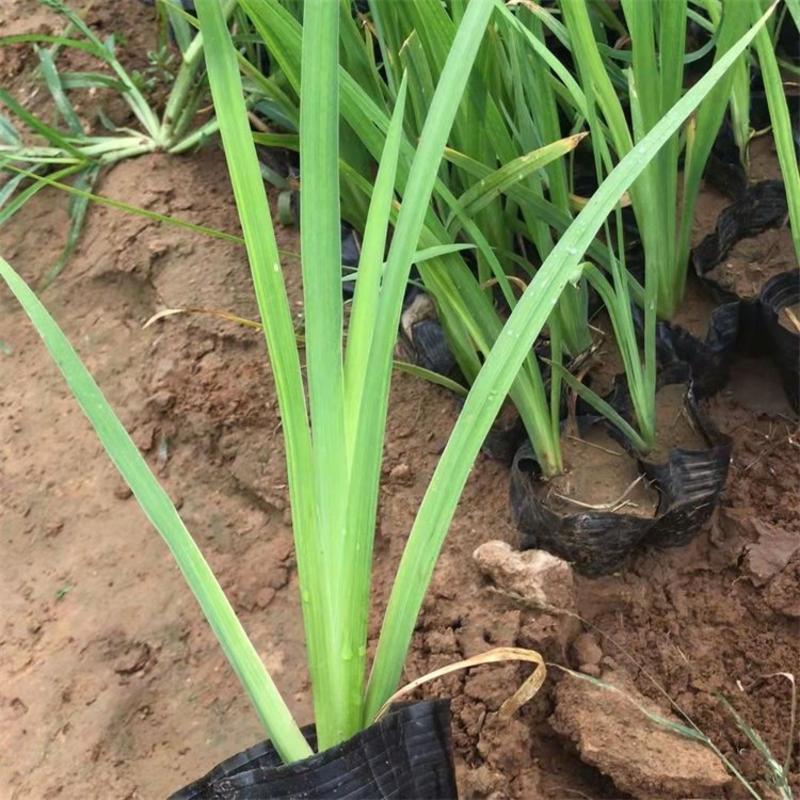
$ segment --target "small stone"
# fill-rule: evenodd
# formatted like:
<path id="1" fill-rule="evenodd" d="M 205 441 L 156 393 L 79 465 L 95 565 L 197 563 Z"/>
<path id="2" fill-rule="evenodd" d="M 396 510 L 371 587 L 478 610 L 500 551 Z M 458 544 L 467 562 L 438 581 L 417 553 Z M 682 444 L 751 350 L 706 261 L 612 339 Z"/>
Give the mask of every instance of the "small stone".
<path id="1" fill-rule="evenodd" d="M 132 491 L 127 483 L 126 483 L 120 479 L 115 482 L 113 490 L 114 497 L 120 500 L 124 500 L 129 499 L 132 495 Z"/>
<path id="2" fill-rule="evenodd" d="M 164 389 L 160 389 L 152 394 L 148 399 L 147 403 L 153 409 L 163 413 L 168 411 L 174 406 L 176 398 L 174 392 Z"/>
<path id="3" fill-rule="evenodd" d="M 114 671 L 120 675 L 131 675 L 147 669 L 155 662 L 155 656 L 150 645 L 144 642 L 133 642 L 128 645 L 125 651 L 116 661 L 114 665 Z"/>
<path id="4" fill-rule="evenodd" d="M 795 552 L 800 551 L 800 535 L 791 533 L 780 527 L 752 518 L 751 525 L 758 537 L 757 541 L 746 548 L 746 565 L 750 573 L 752 582 L 759 587 L 783 570 L 791 559 Z"/>
<path id="5" fill-rule="evenodd" d="M 601 667 L 606 670 L 618 670 L 619 666 L 616 661 L 616 660 L 609 656 L 603 656 L 601 662 Z"/>
<path id="6" fill-rule="evenodd" d="M 152 423 L 146 423 L 137 427 L 134 431 L 131 438 L 138 449 L 144 452 L 150 451 L 154 447 L 155 433 L 155 425 Z"/>
<path id="7" fill-rule="evenodd" d="M 158 386 L 166 381 L 174 372 L 176 367 L 176 363 L 174 359 L 165 356 L 157 361 L 153 370 L 151 382 L 154 387 Z"/>
<path id="8" fill-rule="evenodd" d="M 467 789 L 467 795 L 471 797 L 487 797 L 500 788 L 506 783 L 506 778 L 501 773 L 494 771 L 486 764 L 481 764 L 478 768 L 467 771 L 464 782 Z"/>
<path id="9" fill-rule="evenodd" d="M 576 611 L 573 570 L 567 562 L 542 550 L 515 551 L 507 542 L 492 540 L 480 545 L 473 553 L 473 557 L 482 573 L 493 581 L 499 589 L 519 596 L 534 606 L 545 609 L 555 609 L 563 611 Z"/>
<path id="10" fill-rule="evenodd" d="M 800 557 L 796 556 L 791 563 L 784 569 L 769 583 L 765 596 L 766 603 L 775 611 L 789 617 L 800 619 Z"/>
<path id="11" fill-rule="evenodd" d="M 48 525 L 44 532 L 44 536 L 47 538 L 53 538 L 60 534 L 63 530 L 64 526 L 64 520 L 57 520 L 52 523 Z"/>
<path id="12" fill-rule="evenodd" d="M 406 463 L 400 463 L 391 469 L 389 475 L 390 479 L 398 483 L 408 483 L 413 476 L 411 469 Z"/>
<path id="13" fill-rule="evenodd" d="M 585 671 L 584 666 L 589 665 L 599 665 L 604 654 L 591 633 L 582 633 L 573 643 L 573 649 L 575 656 L 577 662 L 582 665 L 580 670 Z"/>
<path id="14" fill-rule="evenodd" d="M 160 239 L 153 239 L 148 242 L 147 247 L 152 256 L 159 257 L 165 254 L 169 249 L 169 245 L 167 241 Z"/>
<path id="15" fill-rule="evenodd" d="M 254 604 L 257 609 L 265 609 L 272 601 L 276 595 L 276 591 L 271 587 L 267 586 L 258 591 L 255 597 Z"/>

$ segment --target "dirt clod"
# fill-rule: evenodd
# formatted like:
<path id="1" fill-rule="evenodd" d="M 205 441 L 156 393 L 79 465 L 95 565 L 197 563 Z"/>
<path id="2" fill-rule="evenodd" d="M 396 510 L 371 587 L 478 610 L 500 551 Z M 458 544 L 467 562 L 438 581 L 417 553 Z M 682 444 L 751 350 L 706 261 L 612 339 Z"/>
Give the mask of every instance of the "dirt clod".
<path id="1" fill-rule="evenodd" d="M 391 480 L 397 483 L 410 483 L 413 479 L 413 472 L 407 463 L 400 463 L 392 468 L 390 471 L 389 476 Z"/>
<path id="2" fill-rule="evenodd" d="M 657 726 L 632 704 L 631 700 L 654 713 L 668 717 L 666 713 L 644 697 L 622 673 L 607 672 L 602 675 L 604 681 L 620 689 L 626 696 L 569 676 L 561 681 L 556 691 L 556 708 L 551 720 L 554 729 L 574 743 L 582 760 L 592 765 L 611 778 L 619 789 L 643 800 L 663 800 L 667 798 L 718 797 L 730 779 L 721 761 L 709 750 L 700 744 Z"/>
<path id="3" fill-rule="evenodd" d="M 794 553 L 800 550 L 800 535 L 789 532 L 782 528 L 754 518 L 751 523 L 758 539 L 746 549 L 746 564 L 751 576 L 751 580 L 757 585 L 762 585 L 782 570 L 788 564 Z"/>
<path id="4" fill-rule="evenodd" d="M 494 540 L 484 543 L 474 551 L 473 556 L 481 572 L 492 580 L 499 590 L 519 596 L 532 605 L 543 609 L 554 608 L 571 612 L 575 607 L 572 569 L 567 562 L 542 550 L 515 551 L 508 543 Z"/>
<path id="5" fill-rule="evenodd" d="M 580 671 L 598 677 L 601 672 L 600 665 L 603 658 L 603 652 L 593 635 L 589 633 L 583 633 L 576 638 L 572 645 L 573 652 Z"/>

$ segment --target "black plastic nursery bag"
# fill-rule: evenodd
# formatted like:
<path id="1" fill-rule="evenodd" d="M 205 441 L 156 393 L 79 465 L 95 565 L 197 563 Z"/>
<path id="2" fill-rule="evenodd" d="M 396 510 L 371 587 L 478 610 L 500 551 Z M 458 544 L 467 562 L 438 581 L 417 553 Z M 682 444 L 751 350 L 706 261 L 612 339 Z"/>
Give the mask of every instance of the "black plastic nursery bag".
<path id="1" fill-rule="evenodd" d="M 457 796 L 451 748 L 449 700 L 430 700 L 393 707 L 385 717 L 340 745 L 293 764 L 284 765 L 269 742 L 263 742 L 224 761 L 203 777 L 172 795 L 169 800 L 330 800 L 456 800 Z M 316 742 L 312 726 L 303 731 L 311 746 Z"/>

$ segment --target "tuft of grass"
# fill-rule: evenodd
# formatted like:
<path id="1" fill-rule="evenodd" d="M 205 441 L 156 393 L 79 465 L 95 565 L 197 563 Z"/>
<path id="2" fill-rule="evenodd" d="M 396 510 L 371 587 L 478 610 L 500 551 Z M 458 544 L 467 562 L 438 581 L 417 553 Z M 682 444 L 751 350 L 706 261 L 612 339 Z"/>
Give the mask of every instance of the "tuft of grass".
<path id="1" fill-rule="evenodd" d="M 40 280 L 39 288 L 44 289 L 58 276 L 77 245 L 84 223 L 88 200 L 101 168 L 122 160 L 158 151 L 179 154 L 197 147 L 216 133 L 218 126 L 215 117 L 198 124 L 194 119 L 208 91 L 203 69 L 203 43 L 201 34 L 191 35 L 187 28 L 179 58 L 172 54 L 176 74 L 169 76 L 172 85 L 163 114 L 159 116 L 146 97 L 155 75 L 165 78 L 164 71 L 169 51 L 165 43 L 153 58 L 153 69 L 148 77 L 127 70 L 117 57 L 114 36 L 102 40 L 63 0 L 39 0 L 65 18 L 68 31 L 80 39 L 65 35 L 26 34 L 0 37 L 0 47 L 20 43 L 31 44 L 39 61 L 39 73 L 58 115 L 58 123 L 48 124 L 17 102 L 6 90 L 0 89 L 0 103 L 11 115 L 0 117 L 0 171 L 10 174 L 0 194 L 0 225 L 19 210 L 42 186 L 34 182 L 22 187 L 32 173 L 41 178 L 46 170 L 54 181 L 70 177 L 75 193 L 69 204 L 69 228 L 65 245 L 57 261 Z M 88 131 L 70 99 L 70 92 L 75 89 L 112 91 L 125 102 L 140 127 L 138 131 L 116 126 L 100 113 L 110 131 L 106 134 L 96 135 Z M 58 54 L 62 51 L 78 51 L 91 56 L 99 63 L 96 71 L 75 72 L 59 69 Z M 24 125 L 45 144 L 28 144 L 17 128 Z M 225 14 L 231 14 L 236 0 L 223 0 Z M 170 19 L 178 13 L 168 1 Z"/>

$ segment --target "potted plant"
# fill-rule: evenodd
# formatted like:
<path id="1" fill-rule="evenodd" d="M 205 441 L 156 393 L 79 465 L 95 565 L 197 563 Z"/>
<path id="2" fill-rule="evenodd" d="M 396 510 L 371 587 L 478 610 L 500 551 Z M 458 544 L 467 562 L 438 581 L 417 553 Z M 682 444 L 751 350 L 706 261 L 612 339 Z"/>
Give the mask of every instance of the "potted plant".
<path id="1" fill-rule="evenodd" d="M 452 119 L 494 5 L 493 0 L 473 0 L 467 5 L 432 102 L 404 191 L 385 270 L 382 257 L 393 194 L 405 89 L 401 86 L 373 193 L 365 238 L 376 257 L 363 263 L 356 282 L 354 315 L 362 315 L 364 338 L 343 343 L 340 292 L 338 181 L 338 5 L 324 0 L 307 0 L 304 10 L 303 84 L 301 102 L 301 179 L 310 189 L 302 193 L 302 239 L 306 321 L 306 389 L 266 198 L 248 125 L 236 55 L 220 5 L 214 0 L 197 0 L 209 78 L 249 258 L 279 400 L 286 451 L 295 543 L 315 713 L 314 731 L 299 728 L 207 564 L 168 498 L 58 326 L 17 273 L 0 257 L 0 274 L 30 317 L 117 468 L 170 549 L 263 724 L 270 742 L 237 756 L 177 797 L 330 797 L 346 791 L 348 797 L 455 796 L 442 706 L 431 704 L 389 710 L 423 598 L 460 495 L 483 440 L 526 357 L 565 286 L 582 276 L 582 255 L 626 189 L 756 33 L 753 28 L 614 169 L 554 247 L 514 309 L 474 383 L 421 504 L 393 584 L 371 670 L 367 675 L 367 630 L 372 552 L 393 350 L 406 283 Z M 415 742 L 432 746 L 430 761 L 419 753 Z"/>

